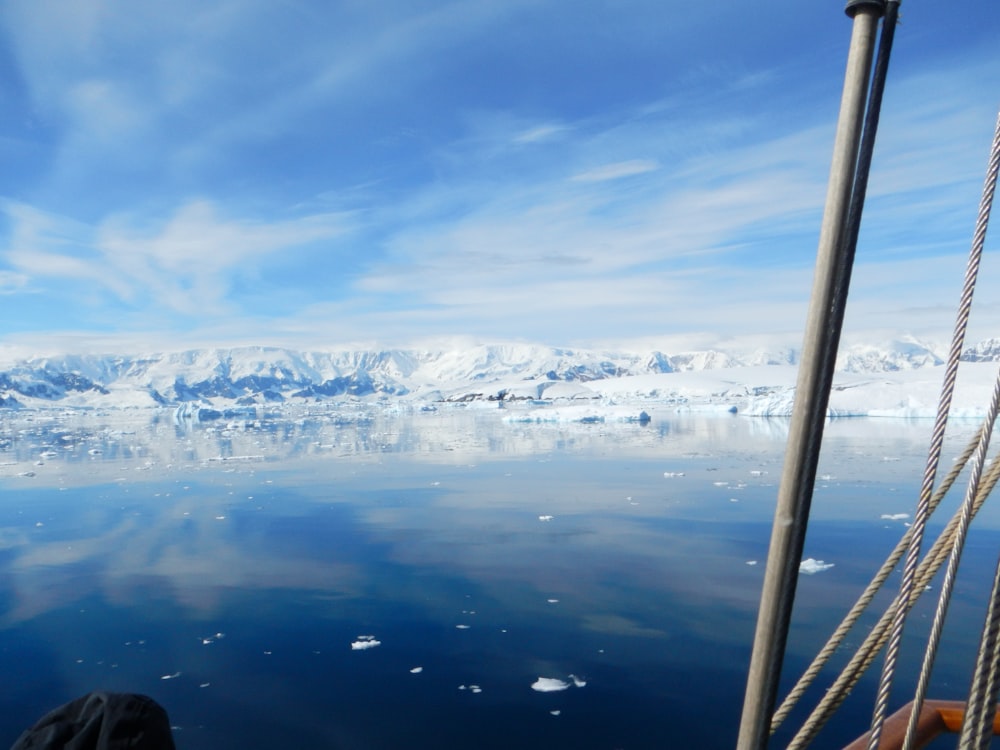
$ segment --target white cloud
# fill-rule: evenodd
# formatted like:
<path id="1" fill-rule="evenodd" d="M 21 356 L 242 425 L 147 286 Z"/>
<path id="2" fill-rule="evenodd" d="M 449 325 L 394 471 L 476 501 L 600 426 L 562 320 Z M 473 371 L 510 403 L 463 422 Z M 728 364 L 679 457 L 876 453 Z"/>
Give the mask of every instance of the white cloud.
<path id="1" fill-rule="evenodd" d="M 512 138 L 513 142 L 519 144 L 536 143 L 550 140 L 570 130 L 567 126 L 556 124 L 542 124 L 530 128 L 517 134 Z"/>
<path id="2" fill-rule="evenodd" d="M 24 288 L 28 282 L 28 277 L 24 274 L 4 270 L 0 270 L 0 294 L 8 294 Z"/>
<path id="3" fill-rule="evenodd" d="M 14 226 L 8 261 L 19 272 L 34 278 L 55 277 L 77 279 L 105 290 L 121 300 L 140 304 L 148 310 L 167 309 L 189 315 L 202 315 L 231 308 L 233 302 L 226 298 L 233 278 L 251 272 L 257 260 L 317 241 L 329 240 L 348 231 L 349 218 L 341 214 L 324 214 L 273 222 L 220 218 L 211 202 L 199 201 L 184 205 L 163 226 L 139 225 L 135 217 L 116 216 L 93 228 L 19 204 L 7 204 L 6 211 Z"/>
<path id="4" fill-rule="evenodd" d="M 605 165 L 574 175 L 571 179 L 583 182 L 602 182 L 651 172 L 659 169 L 659 164 L 654 160 L 629 160 Z"/>
<path id="5" fill-rule="evenodd" d="M 688 7 L 669 29 L 645 25 L 661 8 L 643 0 L 630 3 L 631 15 L 592 6 L 573 23 L 621 23 L 624 58 L 649 45 L 635 60 L 635 77 L 620 78 L 609 96 L 603 82 L 565 78 L 597 51 L 534 22 L 552 17 L 557 8 L 524 0 L 499 4 L 270 5 L 261 1 L 130 6 L 122 0 L 83 0 L 66 9 L 57 0 L 15 1 L 0 9 L 5 35 L 28 106 L 16 113 L 40 132 L 12 135 L 27 156 L 9 192 L 32 203 L 7 203 L 8 232 L 0 290 L 8 302 L 20 292 L 82 299 L 110 325 L 126 304 L 131 325 L 173 326 L 157 320 L 174 311 L 200 335 L 334 336 L 338 339 L 463 333 L 574 340 L 636 338 L 686 330 L 722 336 L 799 328 L 809 287 L 842 71 L 825 52 L 843 52 L 839 33 L 823 31 L 807 52 L 794 45 L 764 54 L 765 36 L 732 32 L 702 58 L 679 54 L 703 19 Z M 888 91 L 848 319 L 853 327 L 931 326 L 942 309 L 950 326 L 949 255 L 966 250 L 990 131 L 995 52 L 984 41 L 928 60 L 903 48 Z M 288 250 L 338 243 L 313 269 L 336 282 L 324 290 Z M 534 52 L 496 43 L 511 29 L 563 46 Z M 281 302 L 258 282 L 263 264 L 282 275 Z M 1000 316 L 986 292 L 982 331 Z M 315 214 L 290 219 L 287 206 Z M 330 206 L 350 206 L 352 214 L 324 212 Z M 932 262 L 935 279 L 920 275 Z"/>

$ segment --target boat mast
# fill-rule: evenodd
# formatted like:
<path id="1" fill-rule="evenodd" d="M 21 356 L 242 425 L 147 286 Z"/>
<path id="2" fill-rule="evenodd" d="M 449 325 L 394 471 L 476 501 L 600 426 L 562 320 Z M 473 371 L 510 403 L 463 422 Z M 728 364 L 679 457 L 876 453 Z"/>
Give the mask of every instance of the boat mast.
<path id="1" fill-rule="evenodd" d="M 879 20 L 885 11 L 886 0 L 848 0 L 846 13 L 854 20 L 816 263 L 812 295 L 807 319 L 794 404 L 771 537 L 737 746 L 738 750 L 765 750 L 770 732 L 770 721 L 775 705 L 810 508 L 842 323 L 854 249 L 847 224 L 857 173 L 859 147 L 869 88 L 873 55 Z"/>

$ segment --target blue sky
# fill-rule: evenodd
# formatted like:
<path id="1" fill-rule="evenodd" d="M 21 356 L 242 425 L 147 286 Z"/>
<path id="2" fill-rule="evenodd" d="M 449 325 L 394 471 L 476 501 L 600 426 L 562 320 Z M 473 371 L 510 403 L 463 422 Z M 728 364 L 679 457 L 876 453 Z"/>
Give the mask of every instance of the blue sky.
<path id="1" fill-rule="evenodd" d="M 694 3 L 669 0 L 398 0 L 247 0 L 229 1 L 9 0 L 0 11 L 0 345 L 92 351 L 244 343 L 302 346 L 401 345 L 450 335 L 485 341 L 521 339 L 559 345 L 712 344 L 735 338 L 800 343 L 851 25 L 840 2 Z M 994 0 L 956 0 L 949 5 L 903 2 L 848 322 L 848 335 L 950 334 L 1000 96 L 1000 8 Z M 1000 332 L 1000 283 L 984 279 L 972 337 Z M 998 277 L 992 252 L 983 271 Z"/>

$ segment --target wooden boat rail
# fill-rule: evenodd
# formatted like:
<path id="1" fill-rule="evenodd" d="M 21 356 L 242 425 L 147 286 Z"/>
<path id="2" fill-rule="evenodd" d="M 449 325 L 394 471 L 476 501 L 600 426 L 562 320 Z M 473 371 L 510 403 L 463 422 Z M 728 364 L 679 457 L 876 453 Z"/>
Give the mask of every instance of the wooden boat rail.
<path id="1" fill-rule="evenodd" d="M 913 747 L 917 750 L 927 747 L 937 737 L 947 732 L 960 733 L 965 714 L 966 702 L 955 701 L 925 700 L 919 715 Z M 913 706 L 912 701 L 886 719 L 879 744 L 879 750 L 900 750 L 903 746 L 907 728 Z M 844 748 L 844 750 L 867 750 L 871 732 L 867 732 Z M 1000 734 L 1000 714 L 995 712 L 993 722 L 993 735 Z M 995 709 L 1000 712 L 1000 705 Z"/>

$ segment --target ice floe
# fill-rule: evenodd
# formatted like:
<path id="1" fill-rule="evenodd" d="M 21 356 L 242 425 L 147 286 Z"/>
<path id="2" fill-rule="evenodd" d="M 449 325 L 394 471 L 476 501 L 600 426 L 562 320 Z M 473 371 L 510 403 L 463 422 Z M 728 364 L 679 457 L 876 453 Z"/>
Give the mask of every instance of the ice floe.
<path id="1" fill-rule="evenodd" d="M 880 517 L 881 519 L 894 521 L 903 520 L 909 518 L 909 513 L 897 513 L 895 514 L 882 514 Z"/>
<path id="2" fill-rule="evenodd" d="M 357 640 L 351 643 L 351 650 L 364 650 L 373 648 L 381 645 L 381 641 L 377 640 L 374 635 L 360 635 Z"/>
<path id="3" fill-rule="evenodd" d="M 557 692 L 565 690 L 572 686 L 581 688 L 587 685 L 586 681 L 572 674 L 568 675 L 568 681 L 556 678 L 544 677 L 539 677 L 531 686 L 532 689 L 539 692 Z"/>
<path id="4" fill-rule="evenodd" d="M 507 423 L 568 423 L 599 424 L 611 422 L 647 424 L 651 419 L 647 412 L 632 406 L 611 405 L 603 404 L 598 406 L 590 405 L 578 405 L 554 408 L 542 408 L 507 414 L 501 420 Z"/>
<path id="5" fill-rule="evenodd" d="M 418 674 L 422 672 L 423 670 L 423 666 L 419 666 L 417 667 L 412 668 L 408 671 L 412 674 Z"/>
<path id="6" fill-rule="evenodd" d="M 570 687 L 570 683 L 557 678 L 539 677 L 531 686 L 532 689 L 539 692 L 556 692 L 565 690 Z"/>
<path id="7" fill-rule="evenodd" d="M 538 515 L 538 520 L 544 522 L 552 521 L 554 517 L 555 516 L 549 515 L 540 515 L 539 517 Z"/>
<path id="8" fill-rule="evenodd" d="M 812 575 L 827 570 L 835 566 L 831 563 L 826 563 L 822 560 L 818 560 L 811 558 L 807 558 L 801 562 L 799 570 L 801 574 Z"/>

